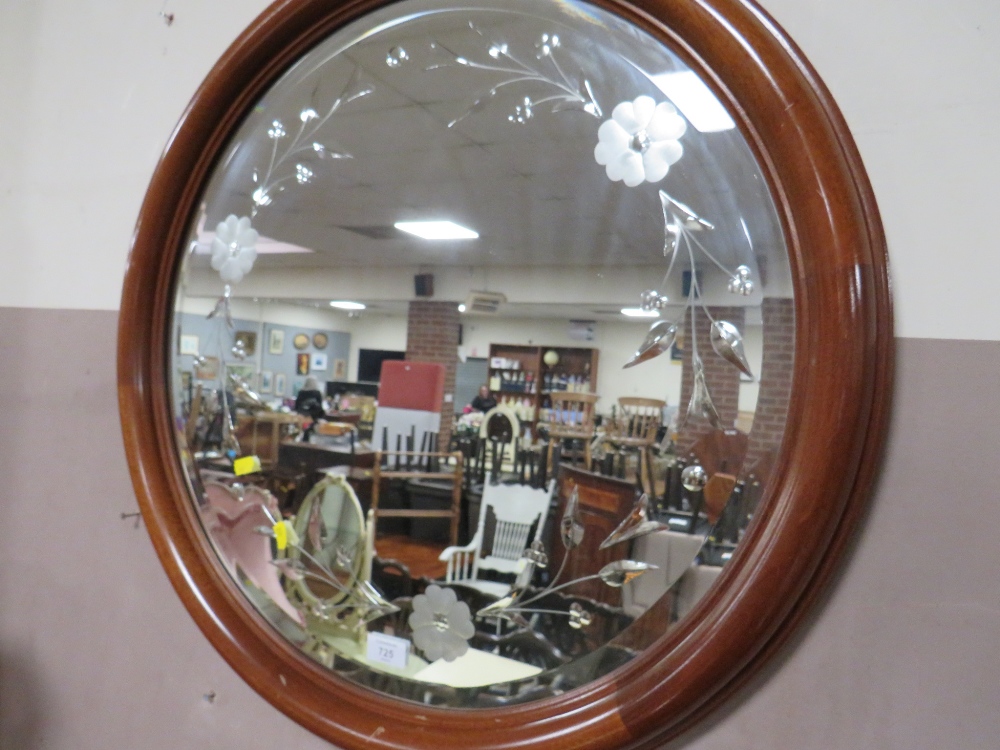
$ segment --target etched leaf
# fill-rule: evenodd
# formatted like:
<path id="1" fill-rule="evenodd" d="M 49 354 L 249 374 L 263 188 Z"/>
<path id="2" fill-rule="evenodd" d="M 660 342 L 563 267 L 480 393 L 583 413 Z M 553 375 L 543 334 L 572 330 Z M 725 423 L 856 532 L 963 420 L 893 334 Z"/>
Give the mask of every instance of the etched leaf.
<path id="1" fill-rule="evenodd" d="M 584 102 L 568 99 L 564 99 L 557 102 L 551 106 L 551 112 L 556 113 L 565 111 L 584 110 L 585 106 Z"/>
<path id="2" fill-rule="evenodd" d="M 658 569 L 656 565 L 634 560 L 618 560 L 606 565 L 599 571 L 598 575 L 605 584 L 617 588 L 633 580 L 648 571 Z"/>
<path id="3" fill-rule="evenodd" d="M 668 529 L 668 525 L 658 521 L 650 520 L 649 515 L 649 498 L 647 494 L 643 493 L 633 508 L 631 512 L 620 524 L 601 544 L 599 549 L 605 549 L 616 544 L 655 532 Z"/>
<path id="4" fill-rule="evenodd" d="M 465 112 L 448 123 L 448 127 L 450 128 L 475 113 L 483 109 L 491 98 L 495 95 L 495 90 L 491 90 L 487 95 L 476 100 L 469 106 Z"/>
<path id="5" fill-rule="evenodd" d="M 598 118 L 603 117 L 603 112 L 597 100 L 589 80 L 583 77 L 583 85 L 586 90 L 590 100 L 584 108 L 587 112 Z"/>
<path id="6" fill-rule="evenodd" d="M 669 350 L 676 339 L 678 328 L 677 324 L 666 321 L 657 321 L 651 327 L 645 338 L 631 359 L 624 365 L 623 369 L 629 368 L 651 359 Z"/>
<path id="7" fill-rule="evenodd" d="M 578 491 L 575 486 L 566 504 L 560 527 L 562 541 L 566 550 L 574 549 L 582 542 L 584 535 L 584 527 L 579 518 L 579 502 Z"/>
<path id="8" fill-rule="evenodd" d="M 695 375 L 691 401 L 689 405 L 689 413 L 694 413 L 706 419 L 715 429 L 721 429 L 721 420 L 713 401 L 705 379 L 704 372 L 699 360 Z"/>
<path id="9" fill-rule="evenodd" d="M 745 355 L 742 337 L 739 331 L 732 323 L 723 320 L 714 322 L 711 329 L 711 343 L 717 354 L 732 364 L 749 377 L 754 378 L 753 374 Z"/>

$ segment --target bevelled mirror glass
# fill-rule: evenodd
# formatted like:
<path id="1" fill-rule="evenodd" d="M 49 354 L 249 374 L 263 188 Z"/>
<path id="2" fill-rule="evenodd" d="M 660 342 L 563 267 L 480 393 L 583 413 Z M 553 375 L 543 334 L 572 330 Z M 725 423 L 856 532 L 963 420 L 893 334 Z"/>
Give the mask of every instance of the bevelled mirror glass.
<path id="1" fill-rule="evenodd" d="M 780 444 L 792 363 L 793 301 L 788 256 L 767 183 L 734 119 L 701 77 L 663 44 L 607 11 L 582 3 L 486 2 L 454 7 L 439 0 L 406 0 L 342 28 L 309 51 L 259 99 L 231 138 L 203 193 L 182 264 L 174 313 L 173 404 L 209 536 L 227 567 L 274 625 L 325 666 L 389 694 L 453 706 L 492 706 L 542 698 L 581 686 L 629 660 L 683 617 L 718 576 L 750 521 L 768 463 Z M 342 477 L 336 499 L 325 498 L 327 475 Z M 270 505 L 245 494 L 252 485 L 270 494 Z"/>
<path id="2" fill-rule="evenodd" d="M 209 638 L 256 690 L 305 725 L 342 746 L 446 747 L 462 736 L 475 746 L 501 748 L 568 737 L 579 747 L 621 747 L 679 733 L 743 682 L 781 642 L 827 576 L 861 509 L 882 438 L 891 366 L 891 322 L 883 240 L 865 175 L 837 111 L 788 40 L 753 5 L 496 0 L 335 4 L 279 2 L 234 45 L 195 97 L 153 180 L 139 223 L 123 300 L 119 357 L 123 424 L 133 475 L 154 542 L 180 594 Z"/>

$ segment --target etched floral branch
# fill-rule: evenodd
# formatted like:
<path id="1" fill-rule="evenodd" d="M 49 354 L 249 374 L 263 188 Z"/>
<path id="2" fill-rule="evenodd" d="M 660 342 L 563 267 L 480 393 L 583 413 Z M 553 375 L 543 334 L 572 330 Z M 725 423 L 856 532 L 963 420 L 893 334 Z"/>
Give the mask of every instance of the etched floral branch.
<path id="1" fill-rule="evenodd" d="M 495 85 L 485 94 L 477 99 L 459 116 L 448 123 L 449 128 L 481 110 L 503 90 L 523 84 L 540 84 L 551 89 L 552 93 L 536 99 L 526 94 L 507 119 L 513 123 L 524 124 L 533 117 L 534 109 L 542 105 L 550 105 L 550 112 L 578 110 L 597 118 L 602 117 L 602 111 L 590 84 L 581 71 L 579 84 L 572 80 L 564 71 L 555 54 L 562 44 L 557 34 L 543 33 L 536 44 L 535 58 L 545 65 L 535 65 L 525 62 L 511 51 L 508 44 L 491 40 L 473 22 L 468 26 L 488 44 L 487 53 L 492 62 L 483 62 L 472 60 L 457 53 L 437 41 L 432 43 L 432 49 L 442 49 L 451 56 L 452 62 L 429 65 L 426 70 L 461 67 L 504 74 L 510 76 Z"/>
<path id="2" fill-rule="evenodd" d="M 342 106 L 372 93 L 372 88 L 361 83 L 359 70 L 355 69 L 341 93 L 321 115 L 315 105 L 300 110 L 298 130 L 290 137 L 283 122 L 279 119 L 273 120 L 266 133 L 272 145 L 269 162 L 263 173 L 255 168 L 252 174 L 252 181 L 259 186 L 252 193 L 254 204 L 250 217 L 255 217 L 260 208 L 271 204 L 274 194 L 282 192 L 288 183 L 307 184 L 313 179 L 313 169 L 306 163 L 306 157 L 317 159 L 346 159 L 353 158 L 350 153 L 328 147 L 317 139 L 319 131 Z"/>
<path id="3" fill-rule="evenodd" d="M 691 319 L 691 334 L 693 385 L 691 397 L 684 420 L 694 413 L 706 419 L 716 428 L 721 428 L 720 418 L 709 391 L 695 333 L 698 306 L 711 323 L 710 340 L 716 353 L 752 379 L 753 374 L 744 352 L 742 337 L 736 326 L 726 320 L 716 320 L 702 301 L 701 289 L 695 263 L 695 248 L 729 277 L 728 289 L 730 293 L 749 296 L 755 289 L 748 266 L 740 265 L 733 271 L 724 266 L 705 245 L 695 236 L 697 232 L 714 229 L 714 225 L 697 214 L 687 206 L 660 189 L 659 193 L 664 221 L 664 256 L 671 255 L 667 271 L 658 289 L 665 288 L 680 254 L 686 254 L 692 273 L 687 297 L 682 314 L 674 321 L 661 320 L 654 323 L 633 357 L 623 367 L 628 368 L 649 360 L 670 349 L 689 311 Z M 640 300 L 641 308 L 648 311 L 665 310 L 669 302 L 667 296 L 656 289 L 643 291 Z"/>

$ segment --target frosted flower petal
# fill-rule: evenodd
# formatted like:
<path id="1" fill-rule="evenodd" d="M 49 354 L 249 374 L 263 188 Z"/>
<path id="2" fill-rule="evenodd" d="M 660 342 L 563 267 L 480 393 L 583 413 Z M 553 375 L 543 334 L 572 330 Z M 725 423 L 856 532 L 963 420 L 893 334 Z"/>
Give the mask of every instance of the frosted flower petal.
<path id="1" fill-rule="evenodd" d="M 623 182 L 631 188 L 645 182 L 658 182 L 666 176 L 670 167 L 683 156 L 683 148 L 678 140 L 686 130 L 686 123 L 672 104 L 665 102 L 658 104 L 649 96 L 641 96 L 632 101 L 621 102 L 613 110 L 611 119 L 604 122 L 598 129 L 598 142 L 594 151 L 595 162 L 605 167 L 609 180 Z"/>
<path id="2" fill-rule="evenodd" d="M 216 235 L 212 243 L 212 252 L 211 265 L 214 270 L 218 271 L 223 282 L 229 284 L 237 283 L 251 270 L 258 254 L 255 247 L 259 234 L 251 225 L 251 220 L 247 217 L 237 217 L 231 214 L 216 226 Z"/>
<path id="3" fill-rule="evenodd" d="M 466 603 L 458 601 L 454 590 L 432 584 L 426 587 L 425 592 L 413 598 L 413 609 L 408 621 L 413 633 L 413 642 L 424 654 L 427 659 L 434 661 L 442 658 L 446 661 L 453 661 L 468 651 L 468 639 L 474 635 L 475 630 L 471 620 L 471 613 Z"/>

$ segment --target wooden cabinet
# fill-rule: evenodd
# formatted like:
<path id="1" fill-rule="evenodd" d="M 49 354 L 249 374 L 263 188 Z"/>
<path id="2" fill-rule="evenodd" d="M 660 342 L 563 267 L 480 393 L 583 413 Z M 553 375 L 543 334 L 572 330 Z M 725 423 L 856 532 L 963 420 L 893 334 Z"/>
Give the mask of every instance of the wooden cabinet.
<path id="1" fill-rule="evenodd" d="M 260 459 L 262 467 L 269 468 L 277 462 L 279 444 L 286 434 L 297 431 L 304 420 L 301 415 L 262 411 L 254 414 L 238 416 L 235 434 L 244 455 L 257 455 Z"/>
<path id="2" fill-rule="evenodd" d="M 502 344 L 492 344 L 490 348 L 489 369 L 489 385 L 491 392 L 499 403 L 506 403 L 513 408 L 523 423 L 533 427 L 551 404 L 550 395 L 553 391 L 571 391 L 596 394 L 599 350 L 592 348 Z"/>
<path id="3" fill-rule="evenodd" d="M 553 572 L 562 568 L 564 556 L 569 555 L 561 581 L 569 581 L 597 574 L 607 564 L 627 557 L 629 544 L 618 544 L 603 550 L 599 546 L 631 511 L 635 503 L 636 489 L 632 483 L 591 473 L 562 464 L 558 470 L 558 497 L 556 511 L 551 527 L 549 544 L 550 556 L 549 567 Z M 577 492 L 579 520 L 585 528 L 583 539 L 579 546 L 567 553 L 560 539 L 560 524 L 566 505 L 575 488 Z M 621 591 L 595 579 L 576 584 L 571 590 L 573 594 L 616 606 L 621 606 Z"/>

